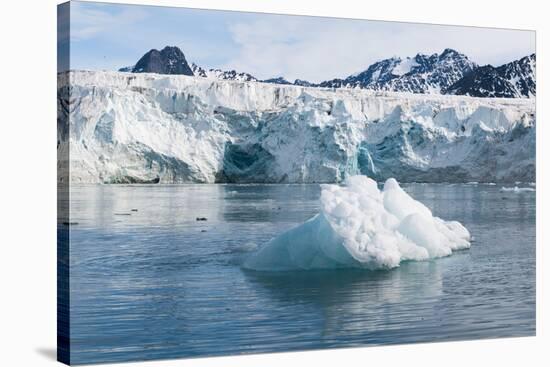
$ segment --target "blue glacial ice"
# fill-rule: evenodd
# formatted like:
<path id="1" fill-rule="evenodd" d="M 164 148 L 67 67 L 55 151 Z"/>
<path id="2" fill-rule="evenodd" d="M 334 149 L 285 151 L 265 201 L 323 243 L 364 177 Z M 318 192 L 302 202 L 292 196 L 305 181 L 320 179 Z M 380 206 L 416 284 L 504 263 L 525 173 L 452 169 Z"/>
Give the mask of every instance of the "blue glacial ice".
<path id="1" fill-rule="evenodd" d="M 386 269 L 397 267 L 404 260 L 426 260 L 451 255 L 453 251 L 470 248 L 470 234 L 464 226 L 456 221 L 445 221 L 432 215 L 431 210 L 407 194 L 392 177 L 384 183 L 383 190 L 379 190 L 376 182 L 365 176 L 352 176 L 347 179 L 344 186 L 336 185 L 322 185 L 321 202 L 321 212 L 304 223 L 274 238 L 249 257 L 244 264 L 244 268 L 260 271 L 281 271 L 345 268 Z"/>

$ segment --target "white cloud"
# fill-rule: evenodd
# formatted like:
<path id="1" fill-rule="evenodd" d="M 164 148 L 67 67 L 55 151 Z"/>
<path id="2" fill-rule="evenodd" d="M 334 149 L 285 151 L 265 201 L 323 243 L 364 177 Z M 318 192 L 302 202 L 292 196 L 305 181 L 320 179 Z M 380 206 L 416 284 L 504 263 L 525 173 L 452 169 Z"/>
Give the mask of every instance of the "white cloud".
<path id="1" fill-rule="evenodd" d="M 110 6 L 111 4 L 94 3 L 93 7 L 88 4 L 82 5 L 78 2 L 71 2 L 71 41 L 87 40 L 102 35 L 106 35 L 124 27 L 139 22 L 148 16 L 144 10 L 137 7 L 125 7 L 120 12 L 114 13 L 109 9 L 103 10 L 100 8 Z"/>
<path id="2" fill-rule="evenodd" d="M 238 55 L 227 62 L 226 67 L 247 71 L 261 78 L 265 78 L 282 75 L 291 80 L 298 78 L 316 82 L 337 77 L 343 77 L 364 69 L 375 61 L 392 56 L 413 56 L 418 52 L 431 54 L 449 47 L 464 53 L 474 61 L 481 64 L 491 63 L 497 65 L 526 55 L 535 51 L 535 32 L 467 27 L 446 26 L 309 17 L 279 16 L 272 15 L 259 18 L 253 21 L 230 24 L 229 29 L 234 41 L 240 49 Z"/>

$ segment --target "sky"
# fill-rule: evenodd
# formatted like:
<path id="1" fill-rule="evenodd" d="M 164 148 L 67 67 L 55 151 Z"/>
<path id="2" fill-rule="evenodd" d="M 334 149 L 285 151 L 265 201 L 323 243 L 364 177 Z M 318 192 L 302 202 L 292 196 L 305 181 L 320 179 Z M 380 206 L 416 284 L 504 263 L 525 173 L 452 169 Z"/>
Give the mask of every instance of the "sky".
<path id="1" fill-rule="evenodd" d="M 467 55 L 471 60 L 481 65 L 490 64 L 498 66 L 535 52 L 535 32 L 530 31 L 361 20 L 205 10 L 184 8 L 81 2 L 71 2 L 70 21 L 58 21 L 61 48 L 70 42 L 71 69 L 112 70 L 135 64 L 141 56 L 151 49 L 161 49 L 167 45 L 180 47 L 189 63 L 193 62 L 205 68 L 219 68 L 247 72 L 261 79 L 282 76 L 289 80 L 300 79 L 316 82 L 349 75 L 364 70 L 374 62 L 391 57 L 412 57 L 419 53 L 429 54 L 440 53 L 446 48 L 452 48 Z"/>

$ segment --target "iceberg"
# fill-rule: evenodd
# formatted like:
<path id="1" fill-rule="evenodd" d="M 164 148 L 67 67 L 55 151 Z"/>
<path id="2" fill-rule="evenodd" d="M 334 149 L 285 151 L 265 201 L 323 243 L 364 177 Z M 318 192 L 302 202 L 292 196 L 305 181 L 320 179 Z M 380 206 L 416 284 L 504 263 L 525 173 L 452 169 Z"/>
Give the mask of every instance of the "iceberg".
<path id="1" fill-rule="evenodd" d="M 323 184 L 321 195 L 321 212 L 304 223 L 276 237 L 250 256 L 243 265 L 246 269 L 261 271 L 282 271 L 351 268 L 362 268 L 371 270 L 396 268 L 402 261 L 413 260 L 421 261 L 451 255 L 454 251 L 470 248 L 470 232 L 458 221 L 445 221 L 433 215 L 430 209 L 407 194 L 393 178 L 386 180 L 381 191 L 375 181 L 365 176 L 349 176 L 343 186 L 332 184 Z"/>

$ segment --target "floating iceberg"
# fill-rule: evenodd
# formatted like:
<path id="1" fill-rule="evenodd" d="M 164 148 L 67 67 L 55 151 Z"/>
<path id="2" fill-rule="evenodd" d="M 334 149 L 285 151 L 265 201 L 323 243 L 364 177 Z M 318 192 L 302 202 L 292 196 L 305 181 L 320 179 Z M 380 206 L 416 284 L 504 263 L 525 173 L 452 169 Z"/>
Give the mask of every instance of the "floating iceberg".
<path id="1" fill-rule="evenodd" d="M 513 187 L 502 187 L 500 191 L 507 192 L 513 192 L 517 193 L 524 192 L 532 192 L 536 191 L 535 188 L 531 187 L 520 187 L 517 186 Z"/>
<path id="2" fill-rule="evenodd" d="M 383 190 L 379 190 L 375 181 L 365 176 L 351 176 L 346 181 L 345 186 L 333 185 L 322 185 L 321 202 L 321 213 L 302 224 L 278 236 L 250 256 L 244 263 L 244 268 L 261 271 L 278 271 L 343 268 L 390 269 L 398 266 L 403 260 L 423 260 L 451 255 L 453 251 L 470 248 L 470 234 L 463 225 L 455 221 L 446 221 L 434 216 L 428 208 L 408 195 L 392 177 L 386 181 Z"/>

